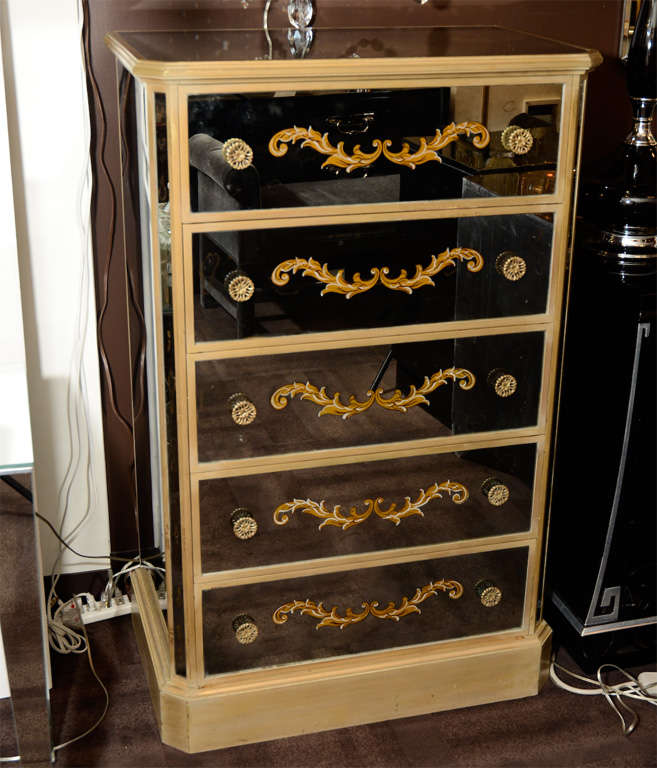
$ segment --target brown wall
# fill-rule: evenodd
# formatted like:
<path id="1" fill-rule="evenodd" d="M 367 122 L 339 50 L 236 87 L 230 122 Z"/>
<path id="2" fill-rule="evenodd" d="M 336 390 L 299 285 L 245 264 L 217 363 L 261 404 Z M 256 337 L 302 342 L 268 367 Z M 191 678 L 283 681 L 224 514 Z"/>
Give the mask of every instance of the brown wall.
<path id="1" fill-rule="evenodd" d="M 143 460 L 147 427 L 143 396 L 143 366 L 144 336 L 139 303 L 140 279 L 134 249 L 127 248 L 128 281 L 125 274 L 124 239 L 129 244 L 132 232 L 125 237 L 121 216 L 121 192 L 115 64 L 102 39 L 111 30 L 234 27 L 260 27 L 264 0 L 235 0 L 87 0 L 87 28 L 94 139 L 93 161 L 95 174 L 94 243 L 99 346 L 103 392 L 103 411 L 112 552 L 129 551 L 153 545 L 152 528 L 148 519 L 139 520 L 135 512 L 137 495 L 148 502 L 147 477 L 141 469 L 135 472 L 135 454 L 139 468 Z M 358 4 L 337 0 L 316 0 L 315 26 L 385 26 L 500 25 L 528 31 L 599 50 L 606 61 L 590 76 L 583 157 L 584 168 L 594 171 L 628 131 L 630 120 L 621 65 L 616 57 L 621 24 L 622 0 L 431 0 L 422 7 L 414 0 L 359 0 Z M 286 1 L 273 0 L 270 16 L 270 26 L 287 26 Z"/>

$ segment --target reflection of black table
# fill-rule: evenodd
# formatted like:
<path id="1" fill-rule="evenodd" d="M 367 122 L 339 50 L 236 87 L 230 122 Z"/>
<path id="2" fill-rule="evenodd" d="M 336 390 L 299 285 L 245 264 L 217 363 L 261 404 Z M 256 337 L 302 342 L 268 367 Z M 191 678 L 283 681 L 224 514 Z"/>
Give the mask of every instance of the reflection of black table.
<path id="1" fill-rule="evenodd" d="M 32 474 L 6 474 L 16 470 L 4 466 L 0 467 L 0 512 L 0 617 L 18 751 L 23 765 L 49 765 L 51 745 L 50 734 L 49 702 L 44 652 L 42 615 L 43 589 L 37 554 L 37 538 L 30 489 Z"/>
<path id="2" fill-rule="evenodd" d="M 527 155 L 519 155 L 504 149 L 501 145 L 500 132 L 492 132 L 490 144 L 482 151 L 476 150 L 466 141 L 456 142 L 447 146 L 441 153 L 443 165 L 467 179 L 497 195 L 524 195 L 528 194 L 553 193 L 556 176 L 558 137 L 556 133 L 552 134 L 550 140 L 539 141 Z M 464 188 L 464 197 L 468 196 Z"/>

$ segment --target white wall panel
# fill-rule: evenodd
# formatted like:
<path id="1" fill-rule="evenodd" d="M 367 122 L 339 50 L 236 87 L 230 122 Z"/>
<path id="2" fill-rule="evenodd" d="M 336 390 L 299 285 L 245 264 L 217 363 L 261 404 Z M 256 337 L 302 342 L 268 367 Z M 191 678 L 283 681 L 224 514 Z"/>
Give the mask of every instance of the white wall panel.
<path id="1" fill-rule="evenodd" d="M 64 520 L 64 534 L 73 536 L 73 546 L 83 553 L 108 553 L 109 539 L 94 302 L 89 207 L 91 190 L 88 107 L 81 44 L 81 13 L 77 0 L 0 0 L 9 138 L 12 161 L 13 185 L 36 477 L 36 489 L 39 511 L 58 527 Z M 63 558 L 65 572 L 104 566 L 106 561 L 86 561 L 67 551 Z M 42 528 L 41 536 L 45 571 L 49 571 L 58 548 L 51 533 Z M 15 302 L 1 308 L 0 327 L 18 316 Z"/>

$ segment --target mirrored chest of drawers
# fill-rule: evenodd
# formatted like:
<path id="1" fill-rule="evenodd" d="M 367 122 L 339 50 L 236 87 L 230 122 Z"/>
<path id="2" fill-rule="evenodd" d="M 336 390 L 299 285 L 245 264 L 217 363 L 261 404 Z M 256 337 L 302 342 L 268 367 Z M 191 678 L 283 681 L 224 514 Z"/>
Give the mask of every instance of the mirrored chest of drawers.
<path id="1" fill-rule="evenodd" d="M 600 59 L 592 52 L 498 28 L 317 30 L 299 59 L 285 32 L 246 31 L 113 33 L 106 40 L 117 57 L 120 104 L 124 105 L 125 187 L 140 204 L 136 222 L 143 266 L 153 513 L 162 523 L 169 611 L 164 619 L 147 570 L 137 572 L 133 583 L 140 610 L 136 625 L 163 741 L 186 751 L 197 751 L 535 694 L 542 682 L 551 633 L 540 614 L 543 529 L 561 307 L 572 218 L 571 203 L 586 72 Z"/>

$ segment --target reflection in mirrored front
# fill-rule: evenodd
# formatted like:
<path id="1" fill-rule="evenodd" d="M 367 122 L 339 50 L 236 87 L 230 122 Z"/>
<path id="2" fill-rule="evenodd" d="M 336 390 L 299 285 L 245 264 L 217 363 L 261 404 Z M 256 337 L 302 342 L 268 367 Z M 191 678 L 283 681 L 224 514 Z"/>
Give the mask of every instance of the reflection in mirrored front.
<path id="1" fill-rule="evenodd" d="M 198 460 L 202 462 L 457 435 L 492 430 L 503 430 L 537 425 L 544 332 L 529 332 L 352 348 L 197 361 L 195 365 Z"/>
<path id="2" fill-rule="evenodd" d="M 211 231 L 193 234 L 193 280 L 195 341 L 208 342 L 255 336 L 270 336 L 536 314 L 545 313 L 552 238 L 552 214 L 515 214 L 502 216 L 478 216 L 445 219 L 294 228 Z M 474 195 L 475 186 L 468 181 L 468 187 Z"/>
<path id="3" fill-rule="evenodd" d="M 528 555 L 527 546 L 449 556 L 437 559 L 319 574 L 203 591 L 203 637 L 206 674 L 213 674 L 427 643 L 518 628 L 522 622 Z M 396 620 L 388 620 L 399 605 L 411 606 L 421 597 L 422 609 L 400 611 Z M 484 597 L 483 584 L 493 592 L 491 600 Z"/>
<path id="4" fill-rule="evenodd" d="M 462 540 L 524 532 L 530 529 L 536 444 L 522 444 L 431 455 L 412 456 L 375 462 L 360 461 L 346 465 L 306 468 L 244 476 L 202 479 L 199 483 L 200 550 L 203 572 L 208 572 Z"/>
<path id="5" fill-rule="evenodd" d="M 462 182 L 471 179 L 496 195 L 524 195 L 553 193 L 558 149 L 561 90 L 560 84 L 477 86 L 404 90 L 357 90 L 340 92 L 283 92 L 262 94 L 190 96 L 188 103 L 188 120 L 191 210 L 200 212 L 433 200 L 468 196 Z"/>

